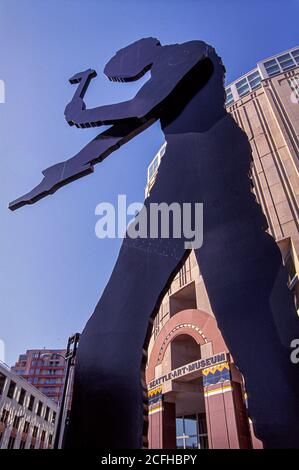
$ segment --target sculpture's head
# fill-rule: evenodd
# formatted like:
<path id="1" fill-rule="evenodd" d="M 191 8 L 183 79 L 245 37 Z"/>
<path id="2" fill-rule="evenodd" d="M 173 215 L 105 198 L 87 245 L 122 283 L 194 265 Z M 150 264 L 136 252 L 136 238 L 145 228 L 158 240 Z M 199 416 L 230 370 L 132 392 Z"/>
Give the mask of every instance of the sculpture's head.
<path id="1" fill-rule="evenodd" d="M 121 49 L 109 60 L 104 69 L 105 74 L 111 81 L 121 81 L 125 82 L 137 80 L 143 76 L 152 66 L 157 49 L 161 45 L 158 39 L 149 37 L 137 41 Z"/>

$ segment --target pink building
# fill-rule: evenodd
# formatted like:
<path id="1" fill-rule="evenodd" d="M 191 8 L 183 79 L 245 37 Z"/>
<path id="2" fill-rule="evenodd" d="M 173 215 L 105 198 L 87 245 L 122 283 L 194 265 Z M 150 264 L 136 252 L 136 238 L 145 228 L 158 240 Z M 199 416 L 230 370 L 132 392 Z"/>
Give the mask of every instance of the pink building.
<path id="1" fill-rule="evenodd" d="M 59 403 L 62 393 L 65 374 L 65 362 L 64 357 L 66 353 L 66 349 L 33 349 L 31 350 L 27 350 L 25 354 L 21 354 L 12 369 L 17 374 L 21 376 L 34 386 L 45 395 L 57 403 Z"/>

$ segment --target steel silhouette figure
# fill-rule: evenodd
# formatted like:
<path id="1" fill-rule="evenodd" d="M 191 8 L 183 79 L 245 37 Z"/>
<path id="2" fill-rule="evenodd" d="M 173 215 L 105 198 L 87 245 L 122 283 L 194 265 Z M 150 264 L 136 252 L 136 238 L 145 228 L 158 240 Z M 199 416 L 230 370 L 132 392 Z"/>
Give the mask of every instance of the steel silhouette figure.
<path id="1" fill-rule="evenodd" d="M 163 46 L 154 38 L 145 38 L 118 51 L 105 67 L 104 73 L 112 80 L 125 82 L 139 79 L 149 69 L 152 76 L 130 101 L 87 110 L 83 99 L 89 83 L 96 74 L 92 69 L 75 75 L 70 81 L 79 85 L 65 112 L 68 123 L 82 128 L 110 124 L 110 128 L 99 135 L 74 157 L 45 170 L 42 182 L 29 193 L 10 204 L 11 210 L 34 202 L 69 182 L 93 171 L 93 165 L 159 119 L 167 144 L 154 187 L 143 205 L 147 209 L 151 203 L 204 202 L 203 246 L 195 252 L 215 316 L 225 341 L 236 363 L 245 377 L 249 411 L 256 434 L 264 443 L 265 447 L 299 447 L 299 384 L 297 368 L 290 360 L 290 342 L 299 333 L 299 325 L 293 300 L 287 286 L 287 274 L 282 264 L 280 252 L 274 240 L 266 231 L 266 221 L 251 189 L 251 149 L 246 135 L 225 110 L 224 66 L 212 47 L 200 41 Z M 72 409 L 66 443 L 66 448 L 139 448 L 146 445 L 146 386 L 144 377 L 147 348 L 151 330 L 151 322 L 170 283 L 189 253 L 185 248 L 184 239 L 170 234 L 170 238 L 125 238 L 109 282 L 81 337 L 77 358 Z"/>

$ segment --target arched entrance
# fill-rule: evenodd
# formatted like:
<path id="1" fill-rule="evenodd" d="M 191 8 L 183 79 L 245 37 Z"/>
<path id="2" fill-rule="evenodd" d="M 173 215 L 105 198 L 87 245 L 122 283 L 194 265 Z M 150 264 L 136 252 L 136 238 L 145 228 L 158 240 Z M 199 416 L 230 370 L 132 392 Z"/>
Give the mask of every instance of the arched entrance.
<path id="1" fill-rule="evenodd" d="M 185 375 L 178 377 L 176 383 L 177 391 L 173 392 L 173 396 L 175 405 L 176 423 L 176 447 L 182 449 L 199 448 L 201 449 L 208 448 L 207 428 L 202 376 L 198 375 L 194 378 Z M 175 337 L 173 341 L 168 346 L 171 350 L 171 361 L 172 371 L 181 368 L 187 364 L 193 363 L 201 359 L 201 347 L 191 335 L 184 333 Z"/>
<path id="2" fill-rule="evenodd" d="M 200 309 L 188 309 L 177 313 L 163 326 L 156 339 L 150 352 L 146 376 L 149 390 L 149 447 L 154 448 L 247 448 L 251 446 L 250 433 L 246 411 L 241 375 L 234 366 L 231 359 L 214 317 Z"/>

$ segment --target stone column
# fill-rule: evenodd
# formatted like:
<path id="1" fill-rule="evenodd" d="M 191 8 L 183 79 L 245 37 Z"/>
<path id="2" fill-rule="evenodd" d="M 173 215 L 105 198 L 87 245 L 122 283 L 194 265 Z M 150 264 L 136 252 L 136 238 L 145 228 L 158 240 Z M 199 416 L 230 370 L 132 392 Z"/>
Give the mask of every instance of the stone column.
<path id="1" fill-rule="evenodd" d="M 160 387 L 149 392 L 149 416 L 148 439 L 149 449 L 176 449 L 176 436 L 175 403 L 167 403 Z"/>
<path id="2" fill-rule="evenodd" d="M 251 444 L 249 424 L 241 384 L 238 382 L 232 381 L 231 376 L 230 363 L 224 362 L 215 366 L 207 368 L 203 370 L 203 379 L 205 404 L 208 432 L 209 448 L 214 449 L 227 449 L 252 448 Z"/>

